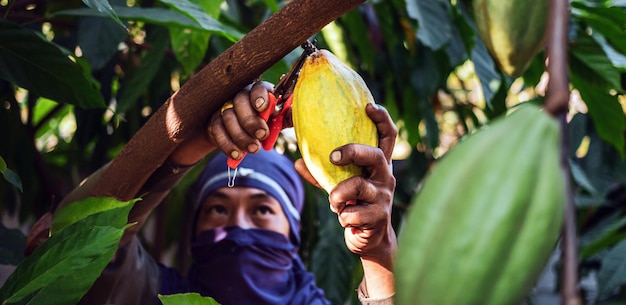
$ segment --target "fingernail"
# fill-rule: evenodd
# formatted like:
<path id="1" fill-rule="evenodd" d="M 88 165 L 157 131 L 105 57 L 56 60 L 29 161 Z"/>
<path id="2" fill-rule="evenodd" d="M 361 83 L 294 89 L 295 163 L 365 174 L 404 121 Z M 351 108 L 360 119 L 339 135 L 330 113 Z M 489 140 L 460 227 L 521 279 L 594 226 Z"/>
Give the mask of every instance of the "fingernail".
<path id="1" fill-rule="evenodd" d="M 264 139 L 265 135 L 266 135 L 266 131 L 264 129 L 260 129 L 255 132 L 255 134 L 256 138 L 260 140 L 263 139 Z"/>
<path id="2" fill-rule="evenodd" d="M 341 157 L 342 157 L 341 151 L 337 150 L 335 151 L 333 151 L 330 156 L 332 162 L 337 162 L 341 161 Z"/>
<path id="3" fill-rule="evenodd" d="M 237 160 L 240 154 L 238 151 L 232 151 L 230 155 L 232 159 L 233 159 Z"/>
<path id="4" fill-rule="evenodd" d="M 259 109 L 263 106 L 265 102 L 264 98 L 260 97 L 258 97 L 255 101 L 255 106 L 258 110 Z"/>
<path id="5" fill-rule="evenodd" d="M 259 148 L 260 147 L 256 144 L 250 144 L 247 148 L 249 152 L 253 153 L 257 151 Z"/>

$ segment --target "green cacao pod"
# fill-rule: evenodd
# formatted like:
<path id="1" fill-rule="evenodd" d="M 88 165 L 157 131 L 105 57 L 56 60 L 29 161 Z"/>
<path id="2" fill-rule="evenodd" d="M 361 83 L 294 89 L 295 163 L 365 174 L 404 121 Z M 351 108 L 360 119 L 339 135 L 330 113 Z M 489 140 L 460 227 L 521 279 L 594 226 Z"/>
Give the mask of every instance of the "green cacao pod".
<path id="1" fill-rule="evenodd" d="M 376 126 L 366 114 L 365 108 L 368 103 L 375 103 L 371 93 L 361 76 L 327 50 L 322 49 L 311 54 L 303 65 L 296 84 L 293 95 L 292 117 L 298 145 L 304 161 L 311 174 L 328 193 L 340 182 L 351 177 L 362 174 L 362 169 L 356 165 L 336 166 L 330 162 L 330 153 L 340 146 L 351 143 L 364 144 L 377 147 L 378 139 Z"/>
<path id="2" fill-rule="evenodd" d="M 519 76 L 525 71 L 532 60 L 544 46 L 547 18 L 548 0 L 533 0 L 511 1 L 489 0 L 473 0 L 472 5 L 478 31 L 482 40 L 500 67 L 502 71 L 511 76 Z"/>
<path id="3" fill-rule="evenodd" d="M 422 189 L 413 201 L 404 226 L 399 235 L 399 248 L 395 270 L 397 289 L 397 305 L 517 305 L 529 293 L 554 250 L 561 230 L 564 196 L 564 180 L 559 163 L 559 130 L 557 122 L 534 105 L 523 105 L 509 115 L 496 121 L 461 142 L 443 157 L 426 178 Z"/>

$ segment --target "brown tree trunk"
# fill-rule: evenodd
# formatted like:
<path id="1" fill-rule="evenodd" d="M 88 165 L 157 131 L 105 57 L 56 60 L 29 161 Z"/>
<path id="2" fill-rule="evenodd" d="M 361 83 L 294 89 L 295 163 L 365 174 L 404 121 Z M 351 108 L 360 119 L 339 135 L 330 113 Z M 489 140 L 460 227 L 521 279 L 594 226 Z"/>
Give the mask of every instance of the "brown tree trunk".
<path id="1" fill-rule="evenodd" d="M 192 134 L 195 129 L 204 124 L 213 112 L 217 110 L 238 91 L 258 77 L 269 68 L 320 30 L 326 25 L 361 4 L 364 0 L 294 0 L 261 24 L 211 62 L 173 94 L 132 138 L 112 162 L 100 181 L 92 191 L 91 196 L 111 196 L 123 201 L 132 199 L 146 180 L 167 158 L 181 141 Z"/>

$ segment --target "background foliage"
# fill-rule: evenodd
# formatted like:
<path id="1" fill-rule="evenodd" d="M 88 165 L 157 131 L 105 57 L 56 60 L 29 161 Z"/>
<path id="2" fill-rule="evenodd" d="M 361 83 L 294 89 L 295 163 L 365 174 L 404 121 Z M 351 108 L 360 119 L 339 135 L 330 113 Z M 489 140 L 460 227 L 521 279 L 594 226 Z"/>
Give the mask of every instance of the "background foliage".
<path id="1" fill-rule="evenodd" d="M 0 263 L 14 265 L 23 259 L 23 236 L 4 227 L 19 227 L 27 231 L 32 222 L 55 206 L 84 177 L 112 159 L 155 110 L 193 74 L 286 3 L 276 0 L 83 0 L 0 0 L 0 173 L 0 208 L 3 218 L 0 247 Z M 363 76 L 377 101 L 388 109 L 400 129 L 394 168 L 398 183 L 395 200 L 394 223 L 400 228 L 403 216 L 429 167 L 458 141 L 521 102 L 541 102 L 545 93 L 544 54 L 538 54 L 528 71 L 518 78 L 509 78 L 500 71 L 477 34 L 468 0 L 370 0 L 332 23 L 315 36 L 320 47 L 329 48 Z M 570 163 L 572 167 L 578 218 L 581 284 L 587 304 L 626 303 L 622 290 L 626 282 L 626 170 L 625 153 L 626 22 L 626 0 L 572 0 L 569 36 L 569 76 L 573 90 L 569 119 Z M 361 273 L 355 257 L 346 250 L 336 217 L 329 211 L 325 194 L 309 187 L 304 215 L 302 256 L 331 300 L 343 304 L 354 299 L 353 290 Z M 191 209 L 188 190 L 197 172 L 192 172 L 180 183 L 143 229 L 142 236 L 154 257 L 183 269 L 190 263 L 185 253 L 188 230 L 180 224 L 188 223 Z M 301 50 L 295 50 L 260 77 L 275 83 Z M 554 296 L 560 282 L 557 275 L 537 291 L 547 294 L 532 296 L 529 300 L 538 305 Z M 291 136 L 286 136 L 278 144 L 279 148 L 297 156 Z M 558 257 L 553 267 L 559 269 Z"/>

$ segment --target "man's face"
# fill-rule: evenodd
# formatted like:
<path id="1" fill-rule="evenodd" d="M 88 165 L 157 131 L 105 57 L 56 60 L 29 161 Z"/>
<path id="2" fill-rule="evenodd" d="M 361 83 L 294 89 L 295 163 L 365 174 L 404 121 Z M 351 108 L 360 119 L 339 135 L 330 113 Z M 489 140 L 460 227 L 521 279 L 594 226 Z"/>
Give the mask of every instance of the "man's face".
<path id="1" fill-rule="evenodd" d="M 196 229 L 196 234 L 205 230 L 229 226 L 238 226 L 244 229 L 256 228 L 265 229 L 277 232 L 289 237 L 289 223 L 285 215 L 279 202 L 272 196 L 261 189 L 246 187 L 222 187 L 210 193 L 204 201 L 200 209 Z"/>

